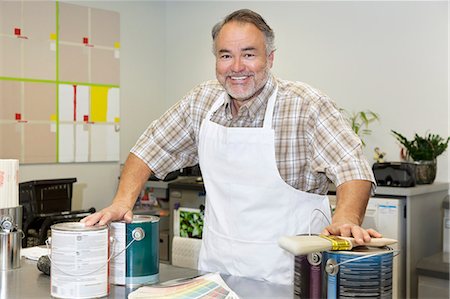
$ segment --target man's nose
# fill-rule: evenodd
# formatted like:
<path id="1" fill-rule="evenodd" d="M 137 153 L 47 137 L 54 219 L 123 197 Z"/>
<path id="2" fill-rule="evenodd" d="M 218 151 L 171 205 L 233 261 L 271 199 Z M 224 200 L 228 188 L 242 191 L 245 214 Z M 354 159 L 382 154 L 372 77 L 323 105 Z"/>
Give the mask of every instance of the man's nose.
<path id="1" fill-rule="evenodd" d="M 242 57 L 237 57 L 233 59 L 232 70 L 234 72 L 239 72 L 243 70 L 244 68 L 244 64 L 241 58 Z"/>

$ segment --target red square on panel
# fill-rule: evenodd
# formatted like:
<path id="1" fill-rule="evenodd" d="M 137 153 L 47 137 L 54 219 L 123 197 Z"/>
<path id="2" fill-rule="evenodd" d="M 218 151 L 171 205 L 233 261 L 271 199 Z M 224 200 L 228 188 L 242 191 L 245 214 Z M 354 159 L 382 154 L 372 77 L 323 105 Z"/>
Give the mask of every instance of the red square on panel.
<path id="1" fill-rule="evenodd" d="M 21 29 L 19 28 L 14 28 L 14 34 L 20 36 L 21 34 Z"/>
<path id="2" fill-rule="evenodd" d="M 15 120 L 21 120 L 21 114 L 20 113 L 16 113 L 15 116 Z"/>
<path id="3" fill-rule="evenodd" d="M 89 116 L 88 115 L 84 115 L 83 118 L 84 121 L 87 122 L 89 121 Z"/>
<path id="4" fill-rule="evenodd" d="M 88 37 L 83 37 L 83 44 L 88 44 L 89 42 L 89 41 Z"/>

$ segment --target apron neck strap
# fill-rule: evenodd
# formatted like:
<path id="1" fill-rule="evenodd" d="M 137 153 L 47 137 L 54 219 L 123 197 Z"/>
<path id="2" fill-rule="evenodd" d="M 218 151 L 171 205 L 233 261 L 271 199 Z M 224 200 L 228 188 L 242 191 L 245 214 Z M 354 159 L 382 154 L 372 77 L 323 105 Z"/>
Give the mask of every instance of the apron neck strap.
<path id="1" fill-rule="evenodd" d="M 275 88 L 268 101 L 265 114 L 263 128 L 268 129 L 272 129 L 273 115 L 273 113 L 277 96 L 278 90 L 278 86 L 275 86 Z"/>
<path id="2" fill-rule="evenodd" d="M 210 121 L 213 113 L 225 102 L 225 97 L 226 93 L 224 91 L 219 97 L 213 104 L 211 108 L 207 113 L 206 117 L 204 118 L 209 121 Z"/>

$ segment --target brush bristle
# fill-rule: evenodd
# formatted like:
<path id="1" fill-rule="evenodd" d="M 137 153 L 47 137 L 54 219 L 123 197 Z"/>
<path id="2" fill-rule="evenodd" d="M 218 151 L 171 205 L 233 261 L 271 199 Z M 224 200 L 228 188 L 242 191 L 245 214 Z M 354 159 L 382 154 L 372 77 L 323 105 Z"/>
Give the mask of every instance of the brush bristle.
<path id="1" fill-rule="evenodd" d="M 331 241 L 318 236 L 311 236 L 304 235 L 300 236 L 288 236 L 290 237 L 285 236 L 280 238 L 278 242 L 280 247 L 295 255 L 303 255 L 314 252 L 326 251 L 331 249 L 332 245 Z"/>

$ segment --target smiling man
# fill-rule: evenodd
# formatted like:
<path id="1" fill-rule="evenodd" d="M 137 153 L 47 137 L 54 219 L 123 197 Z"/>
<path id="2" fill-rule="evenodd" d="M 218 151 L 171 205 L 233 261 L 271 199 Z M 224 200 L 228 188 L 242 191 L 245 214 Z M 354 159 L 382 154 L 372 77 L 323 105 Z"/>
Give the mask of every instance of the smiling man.
<path id="1" fill-rule="evenodd" d="M 240 106 L 258 95 L 261 91 L 269 78 L 270 69 L 272 66 L 274 54 L 274 49 L 270 48 L 266 50 L 266 42 L 264 36 L 261 32 L 254 24 L 235 21 L 224 24 L 222 28 L 213 30 L 214 50 L 216 57 L 216 76 L 219 81 L 233 100 L 233 107 L 237 108 L 234 112 L 238 111 Z"/>
<path id="2" fill-rule="evenodd" d="M 274 33 L 261 16 L 251 10 L 243 9 L 232 13 L 212 28 L 213 50 L 216 60 L 216 80 L 206 82 L 196 87 L 162 116 L 148 127 L 131 151 L 124 168 L 117 193 L 111 206 L 82 220 L 88 225 L 104 224 L 114 220 L 131 220 L 134 203 L 150 174 L 163 178 L 171 171 L 200 163 L 206 191 L 205 223 L 198 269 L 287 284 L 293 281 L 293 257 L 277 246 L 280 236 L 310 233 L 321 233 L 355 237 L 359 244 L 381 235 L 372 230 L 365 230 L 360 227 L 371 190 L 375 185 L 371 169 L 361 152 L 361 142 L 344 120 L 334 102 L 326 95 L 304 83 L 287 81 L 276 78 L 270 72 L 274 59 Z M 329 180 L 337 186 L 337 206 L 332 220 L 327 195 Z"/>

